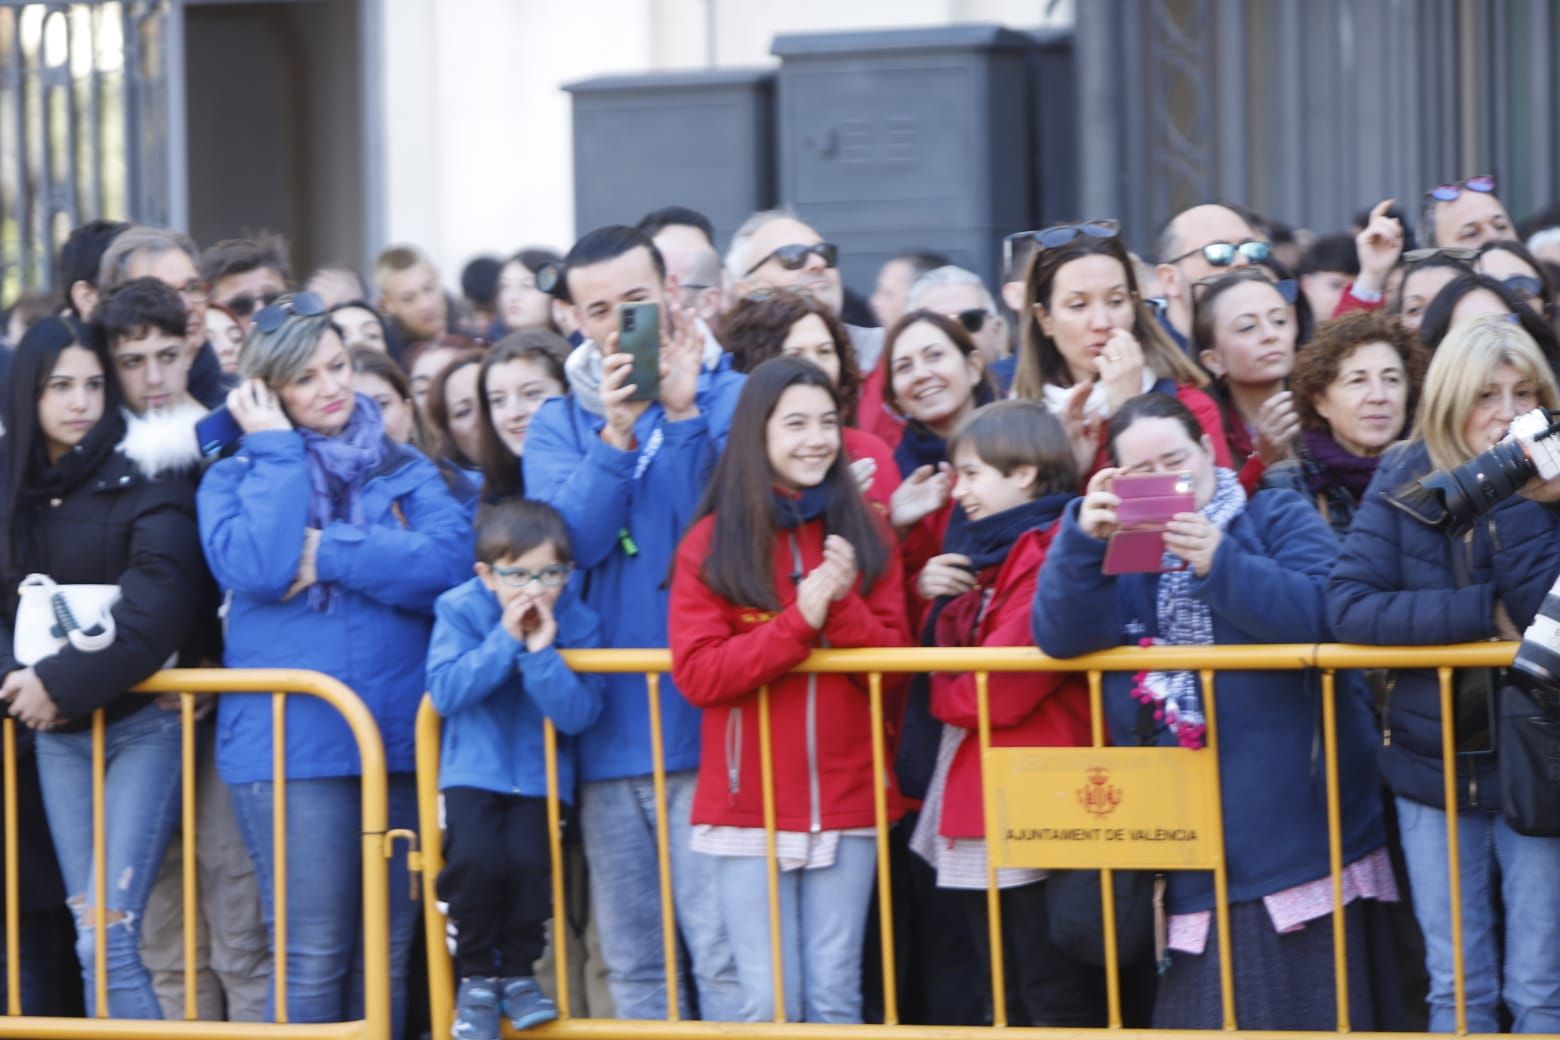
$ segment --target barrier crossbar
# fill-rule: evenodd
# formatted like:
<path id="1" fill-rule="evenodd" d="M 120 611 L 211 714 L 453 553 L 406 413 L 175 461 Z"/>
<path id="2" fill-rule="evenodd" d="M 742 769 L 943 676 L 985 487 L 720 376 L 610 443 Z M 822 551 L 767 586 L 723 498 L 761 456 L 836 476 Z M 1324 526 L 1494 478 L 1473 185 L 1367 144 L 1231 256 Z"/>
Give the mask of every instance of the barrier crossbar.
<path id="1" fill-rule="evenodd" d="M 1340 670 L 1435 669 L 1439 676 L 1443 720 L 1451 720 L 1452 670 L 1509 666 L 1517 647 L 1515 643 L 1481 643 L 1450 646 L 1373 647 L 1326 644 L 1120 648 L 1070 659 L 1054 659 L 1028 648 L 900 648 L 815 651 L 792 672 L 866 675 L 874 735 L 872 754 L 878 794 L 874 804 L 882 955 L 883 1023 L 845 1026 L 786 1022 L 778 917 L 775 814 L 769 727 L 770 689 L 758 690 L 761 767 L 775 1017 L 773 1024 L 678 1021 L 678 1000 L 667 999 L 668 1020 L 655 1022 L 572 1018 L 569 1013 L 567 929 L 563 927 L 564 885 L 558 823 L 561 817 L 556 766 L 556 733 L 546 725 L 548 813 L 552 836 L 555 983 L 561 1017 L 547 1032 L 578 1037 L 642 1037 L 648 1040 L 684 1040 L 733 1035 L 778 1037 L 802 1030 L 812 1036 L 859 1040 L 968 1040 L 995 1027 L 1019 1034 L 1092 1035 L 1099 1030 L 1011 1027 L 1006 1025 L 1004 970 L 995 855 L 986 855 L 992 1027 L 935 1027 L 898 1024 L 885 786 L 887 751 L 883 744 L 883 677 L 917 673 L 973 673 L 976 679 L 986 836 L 994 836 L 989 674 L 1047 671 L 1088 673 L 1093 748 L 1106 746 L 1102 690 L 1104 673 L 1186 669 L 1200 678 L 1207 720 L 1206 752 L 1214 764 L 1211 816 L 1215 821 L 1214 854 L 1206 864 L 1181 868 L 1210 871 L 1214 878 L 1223 1030 L 1236 1031 L 1235 1000 L 1217 763 L 1218 733 L 1215 681 L 1217 672 L 1311 670 L 1320 674 L 1324 737 L 1337 1033 L 1350 1032 L 1346 936 L 1342 906 L 1342 856 L 1336 671 Z M 418 772 L 433 1036 L 447 1036 L 453 1015 L 454 981 L 444 919 L 432 889 L 442 864 L 438 801 L 439 717 L 426 699 L 417 722 Z M 658 890 L 665 939 L 668 995 L 676 993 L 675 922 L 666 845 L 664 774 L 658 724 L 659 677 L 672 669 L 668 650 L 568 650 L 563 655 L 575 672 L 646 675 L 658 817 L 659 879 L 647 879 L 647 891 Z M 1455 748 L 1449 721 L 1443 725 L 1443 765 L 1448 778 L 1447 819 L 1458 1033 L 1467 1033 L 1455 792 Z M 1123 1029 L 1111 863 L 1100 861 L 1101 883 L 1109 1029 L 1118 1033 L 1135 1031 Z M 1197 1031 L 1152 1030 L 1157 1038 Z M 1253 1036 L 1293 1037 L 1305 1034 L 1248 1032 Z"/>
<path id="2" fill-rule="evenodd" d="M 104 810 L 105 716 L 100 708 L 92 717 L 93 863 L 90 898 L 95 939 L 95 1019 L 22 1016 L 20 1004 L 20 967 L 16 721 L 8 717 L 3 721 L 4 815 L 5 848 L 4 885 L 7 1002 L 0 1024 L 0 1036 L 76 1040 L 161 1040 L 166 1037 L 200 1037 L 215 1040 L 388 1040 L 390 1031 L 390 974 L 388 904 L 388 864 L 393 836 L 387 833 L 388 810 L 385 753 L 377 723 L 366 705 L 345 684 L 321 673 L 294 669 L 165 669 L 138 686 L 135 692 L 146 695 L 177 694 L 181 724 L 184 1020 L 128 1020 L 107 1018 Z M 273 707 L 274 781 L 274 924 L 276 1021 L 271 1023 L 196 1022 L 196 930 L 198 926 L 196 866 L 196 696 L 209 693 L 270 695 Z M 360 1021 L 322 1024 L 286 1024 L 286 972 L 285 703 L 293 695 L 311 696 L 326 702 L 344 719 L 354 735 L 361 764 L 361 835 L 364 973 L 364 1016 Z"/>

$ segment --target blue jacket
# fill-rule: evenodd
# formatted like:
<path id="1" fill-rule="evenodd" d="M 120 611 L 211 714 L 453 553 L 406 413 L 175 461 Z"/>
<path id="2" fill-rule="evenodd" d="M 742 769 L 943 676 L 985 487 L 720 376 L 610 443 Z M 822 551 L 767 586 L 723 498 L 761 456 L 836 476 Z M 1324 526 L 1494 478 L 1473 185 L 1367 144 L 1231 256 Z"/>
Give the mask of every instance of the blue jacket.
<path id="1" fill-rule="evenodd" d="M 307 522 L 309 482 L 302 437 L 293 430 L 246 434 L 237 453 L 211 466 L 197 493 L 201 542 L 215 579 L 230 596 L 225 658 L 228 667 L 287 667 L 319 670 L 344 682 L 368 705 L 380 727 L 390 772 L 414 771 L 414 719 L 422 693 L 433 604 L 438 595 L 470 574 L 472 552 L 469 522 L 432 463 L 413 449 L 387 443 L 385 459 L 363 490 L 364 527 L 336 521 L 323 530 L 316 561 L 318 579 L 336 584 L 337 599 L 328 613 L 310 609 L 306 592 L 282 601 L 297 571 Z M 287 706 L 287 776 L 294 779 L 358 775 L 360 768 L 356 745 L 347 726 L 333 708 L 310 696 L 293 696 Z M 218 710 L 217 764 L 224 780 L 234 784 L 272 779 L 271 707 L 267 697 L 222 696 Z"/>
<path id="2" fill-rule="evenodd" d="M 1315 673 L 1298 671 L 1220 671 L 1215 682 L 1221 786 L 1231 902 L 1247 902 L 1329 875 L 1320 681 Z M 1257 493 L 1227 528 L 1207 577 L 1191 582 L 1191 592 L 1210 605 L 1215 644 L 1314 643 L 1328 640 L 1323 591 L 1337 551 L 1337 541 L 1310 503 L 1289 491 Z M 1157 636 L 1157 574 L 1103 575 L 1106 543 L 1082 533 L 1073 503 L 1050 550 L 1037 585 L 1032 622 L 1037 645 L 1050 656 L 1072 657 Z M 1374 729 L 1363 682 L 1357 674 L 1341 673 L 1338 685 L 1338 728 L 1344 863 L 1349 863 L 1382 846 Z M 1131 698 L 1132 675 L 1118 672 L 1104 674 L 1105 707 L 1113 743 L 1128 746 L 1139 743 L 1133 731 L 1139 705 Z M 1209 909 L 1214 901 L 1210 873 L 1171 872 L 1169 906 L 1175 914 Z M 1161 725 L 1154 743 L 1174 747 L 1174 737 Z"/>
<path id="3" fill-rule="evenodd" d="M 559 733 L 558 750 L 559 797 L 572 803 L 575 772 L 572 736 L 585 730 L 600 716 L 602 680 L 600 675 L 575 675 L 565 663 L 557 648 L 584 649 L 602 646 L 599 617 L 579 599 L 570 583 L 554 609 L 559 632 L 552 647 L 533 653 L 501 627 L 499 600 L 476 577 L 438 597 L 427 665 L 427 687 L 430 698 L 444 719 L 439 788 L 473 787 L 505 794 L 545 798 L 547 791 L 543 729 L 544 717 L 552 720 Z"/>
<path id="4" fill-rule="evenodd" d="M 1327 591 L 1330 619 L 1339 640 L 1372 645 L 1429 645 L 1476 641 L 1495 637 L 1494 604 L 1502 600 L 1519 630 L 1529 625 L 1560 565 L 1560 520 L 1548 507 L 1517 497 L 1498 505 L 1474 529 L 1471 544 L 1460 543 L 1415 521 L 1382 497 L 1432 470 L 1424 442 L 1416 441 L 1393 450 L 1381 464 L 1358 510 Z M 1383 771 L 1395 794 L 1437 808 L 1444 808 L 1439 682 L 1433 669 L 1397 672 L 1390 686 Z M 1499 811 L 1494 755 L 1459 756 L 1459 804 Z M 1454 551 L 1471 549 L 1470 583 L 1459 588 L 1452 560 Z"/>
<path id="5" fill-rule="evenodd" d="M 526 494 L 555 506 L 568 522 L 577 564 L 585 573 L 585 601 L 600 614 L 605 646 L 617 648 L 666 648 L 668 581 L 678 543 L 692 519 L 726 435 L 744 377 L 730 371 L 724 360 L 718 368 L 700 374 L 697 397 L 700 415 L 680 422 L 667 422 L 660 402 L 652 402 L 634 426 L 638 450 L 622 452 L 600 439 L 605 420 L 583 409 L 573 396 L 548 400 L 538 411 L 527 434 L 523 460 Z M 581 737 L 577 747 L 582 781 L 647 775 L 652 771 L 646 681 L 637 674 L 607 675 L 603 714 Z M 665 675 L 659 685 L 666 769 L 696 769 L 699 761 L 699 715 Z"/>

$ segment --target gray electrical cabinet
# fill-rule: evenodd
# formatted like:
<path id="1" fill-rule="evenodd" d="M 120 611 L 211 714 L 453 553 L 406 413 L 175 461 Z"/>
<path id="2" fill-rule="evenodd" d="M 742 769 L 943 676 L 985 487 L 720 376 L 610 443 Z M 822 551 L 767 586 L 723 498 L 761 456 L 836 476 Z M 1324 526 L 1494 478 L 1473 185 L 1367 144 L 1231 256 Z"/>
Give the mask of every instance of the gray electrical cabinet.
<path id="1" fill-rule="evenodd" d="M 575 217 L 578 233 L 611 223 L 636 223 L 645 213 L 671 204 L 684 205 L 706 214 L 715 225 L 720 248 L 750 213 L 775 206 L 773 103 L 774 68 L 606 76 L 564 85 L 573 98 Z"/>
<path id="2" fill-rule="evenodd" d="M 777 36 L 771 51 L 781 58 L 777 96 L 779 197 L 839 248 L 846 283 L 869 292 L 877 268 L 895 253 L 908 248 L 938 249 L 995 284 L 1003 235 L 1033 227 L 1039 200 L 1033 105 L 1037 37 L 994 25 L 957 25 L 924 29 Z"/>

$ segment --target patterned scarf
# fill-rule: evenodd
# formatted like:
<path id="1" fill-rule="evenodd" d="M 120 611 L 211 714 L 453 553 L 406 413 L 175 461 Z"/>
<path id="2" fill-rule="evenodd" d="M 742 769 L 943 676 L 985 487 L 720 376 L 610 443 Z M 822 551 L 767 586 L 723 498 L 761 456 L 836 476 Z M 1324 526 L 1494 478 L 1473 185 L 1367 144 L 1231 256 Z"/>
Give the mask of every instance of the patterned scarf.
<path id="1" fill-rule="evenodd" d="M 308 526 L 324 531 L 333 521 L 342 521 L 361 528 L 364 524 L 363 490 L 369 474 L 383 461 L 385 440 L 381 414 L 374 400 L 360 393 L 355 396 L 354 409 L 344 429 L 338 435 L 326 436 L 301 427 L 310 486 L 307 514 Z M 317 582 L 308 589 L 308 604 L 314 611 L 329 611 L 335 597 L 335 584 Z"/>
<path id="2" fill-rule="evenodd" d="M 1162 565 L 1171 569 L 1160 575 L 1157 593 L 1157 625 L 1161 643 L 1171 645 L 1212 645 L 1215 639 L 1209 605 L 1192 593 L 1193 571 L 1178 557 L 1166 552 Z M 1175 733 L 1183 747 L 1201 747 L 1205 721 L 1197 676 L 1191 671 L 1149 672 L 1141 678 L 1135 694 L 1142 703 L 1155 703 L 1155 718 Z M 1245 508 L 1247 497 L 1234 471 L 1220 468 L 1216 472 L 1216 488 L 1210 501 L 1199 512 L 1222 532 Z"/>

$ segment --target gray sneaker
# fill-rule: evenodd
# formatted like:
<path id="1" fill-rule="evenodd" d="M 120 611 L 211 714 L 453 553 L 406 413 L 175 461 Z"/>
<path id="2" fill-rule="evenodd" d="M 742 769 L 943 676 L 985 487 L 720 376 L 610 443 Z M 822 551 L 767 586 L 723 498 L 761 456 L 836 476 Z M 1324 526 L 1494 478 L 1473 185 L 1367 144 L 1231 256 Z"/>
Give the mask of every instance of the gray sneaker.
<path id="1" fill-rule="evenodd" d="M 542 992 L 533 977 L 510 977 L 499 980 L 502 991 L 504 1015 L 510 1019 L 512 1026 L 517 1032 L 555 1020 L 558 1016 L 555 1003 Z"/>
<path id="2" fill-rule="evenodd" d="M 456 999 L 455 1018 L 451 1034 L 453 1040 L 500 1040 L 500 1012 L 499 979 L 490 977 L 468 977 L 462 979 Z"/>

